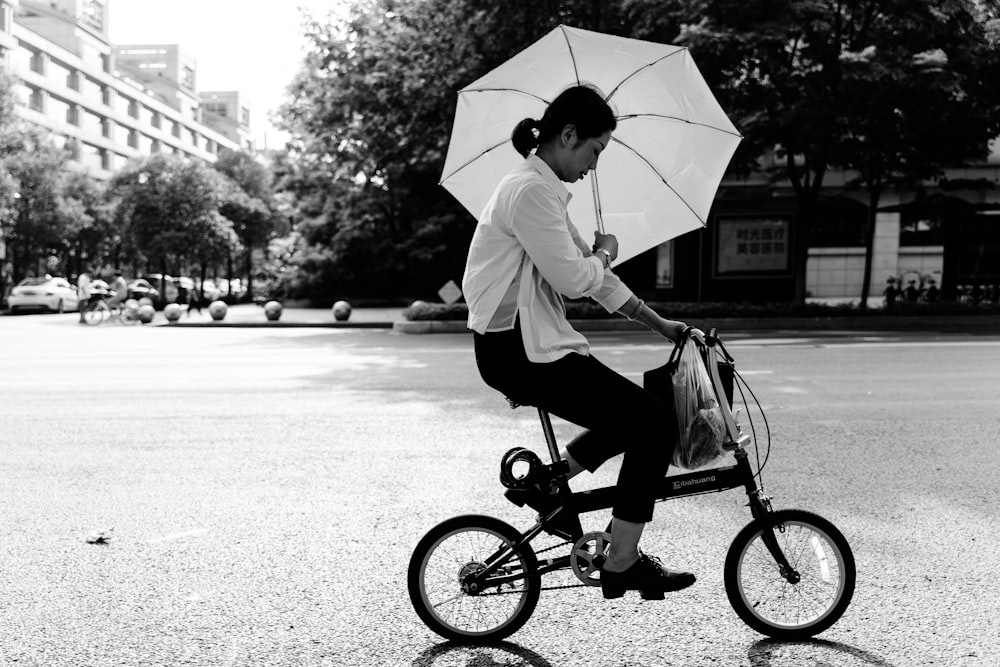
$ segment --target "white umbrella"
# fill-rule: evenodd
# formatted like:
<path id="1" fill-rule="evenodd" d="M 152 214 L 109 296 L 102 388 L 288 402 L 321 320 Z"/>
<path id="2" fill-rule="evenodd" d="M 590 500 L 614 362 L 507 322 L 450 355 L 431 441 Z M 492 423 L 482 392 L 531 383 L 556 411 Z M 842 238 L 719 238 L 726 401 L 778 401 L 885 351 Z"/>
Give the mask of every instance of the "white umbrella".
<path id="1" fill-rule="evenodd" d="M 619 124 L 596 169 L 579 182 L 566 185 L 574 195 L 568 210 L 583 239 L 592 239 L 595 229 L 615 234 L 620 244 L 618 264 L 685 232 L 705 226 L 711 204 L 729 161 L 742 138 L 712 94 L 686 48 L 613 36 L 560 25 L 540 40 L 459 92 L 457 110 L 441 182 L 477 219 L 500 180 L 522 159 L 510 142 L 511 131 L 522 118 L 540 118 L 548 104 L 566 88 L 584 83 L 599 89 L 614 111 Z"/>

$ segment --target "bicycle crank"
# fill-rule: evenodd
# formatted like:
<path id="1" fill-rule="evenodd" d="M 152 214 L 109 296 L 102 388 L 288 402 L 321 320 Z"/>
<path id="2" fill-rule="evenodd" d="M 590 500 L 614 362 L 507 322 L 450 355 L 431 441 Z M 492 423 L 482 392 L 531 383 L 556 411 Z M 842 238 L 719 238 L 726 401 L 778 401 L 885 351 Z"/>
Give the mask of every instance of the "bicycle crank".
<path id="1" fill-rule="evenodd" d="M 576 577 L 587 586 L 600 586 L 600 571 L 607 558 L 610 545 L 610 534 L 602 531 L 596 531 L 583 534 L 574 544 L 570 558 L 571 569 Z"/>

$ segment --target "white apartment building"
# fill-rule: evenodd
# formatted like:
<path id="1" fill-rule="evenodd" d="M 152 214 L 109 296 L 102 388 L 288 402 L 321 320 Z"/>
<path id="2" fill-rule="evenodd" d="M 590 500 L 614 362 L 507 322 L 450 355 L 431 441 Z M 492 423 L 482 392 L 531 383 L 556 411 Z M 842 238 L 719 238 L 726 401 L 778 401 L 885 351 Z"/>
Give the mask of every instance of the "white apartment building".
<path id="1" fill-rule="evenodd" d="M 249 118 L 221 132 L 214 112 L 203 113 L 201 95 L 196 88 L 196 60 L 176 45 L 113 45 L 108 38 L 109 0 L 0 0 L 0 61 L 19 81 L 19 113 L 27 120 L 49 129 L 57 143 L 70 147 L 72 166 L 105 181 L 130 159 L 160 153 L 175 153 L 212 163 L 221 148 L 254 150 L 249 137 Z"/>

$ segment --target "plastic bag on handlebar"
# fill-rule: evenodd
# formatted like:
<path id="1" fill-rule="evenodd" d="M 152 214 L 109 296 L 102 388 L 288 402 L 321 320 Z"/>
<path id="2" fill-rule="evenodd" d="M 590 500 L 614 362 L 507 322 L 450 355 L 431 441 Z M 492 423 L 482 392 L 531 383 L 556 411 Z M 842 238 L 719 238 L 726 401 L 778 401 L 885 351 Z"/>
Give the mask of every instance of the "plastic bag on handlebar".
<path id="1" fill-rule="evenodd" d="M 726 430 L 724 419 L 710 376 L 697 345 L 689 344 L 683 346 L 678 357 L 676 370 L 672 376 L 674 400 L 679 430 L 679 439 L 675 448 L 672 462 L 675 466 L 691 469 L 701 467 L 726 453 L 723 447 Z"/>

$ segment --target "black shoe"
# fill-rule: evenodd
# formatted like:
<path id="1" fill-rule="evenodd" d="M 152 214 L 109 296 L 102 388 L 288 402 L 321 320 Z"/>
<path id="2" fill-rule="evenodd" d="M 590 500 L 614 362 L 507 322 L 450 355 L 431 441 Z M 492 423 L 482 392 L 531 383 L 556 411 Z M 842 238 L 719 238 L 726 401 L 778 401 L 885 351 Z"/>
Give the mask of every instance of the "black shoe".
<path id="1" fill-rule="evenodd" d="M 527 505 L 538 512 L 540 520 L 551 514 L 558 508 L 563 507 L 552 519 L 544 523 L 543 528 L 548 534 L 568 540 L 577 540 L 583 533 L 578 513 L 566 506 L 565 502 L 570 494 L 568 487 L 565 483 L 560 483 L 557 491 L 547 491 L 542 488 L 535 486 L 525 490 L 507 490 L 504 495 L 507 499 L 519 506 Z"/>
<path id="2" fill-rule="evenodd" d="M 666 569 L 658 558 L 640 553 L 639 560 L 623 572 L 612 572 L 605 570 L 601 572 L 600 581 L 604 598 L 613 599 L 622 597 L 626 590 L 637 590 L 641 592 L 641 598 L 649 600 L 664 600 L 664 592 L 677 591 L 692 585 L 696 580 L 695 575 L 685 572 L 677 572 Z"/>

